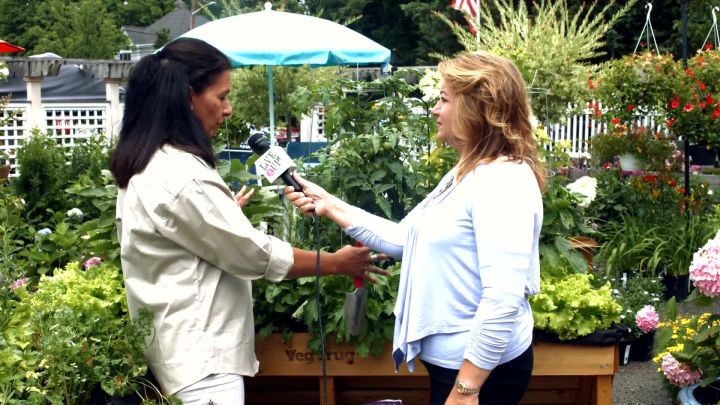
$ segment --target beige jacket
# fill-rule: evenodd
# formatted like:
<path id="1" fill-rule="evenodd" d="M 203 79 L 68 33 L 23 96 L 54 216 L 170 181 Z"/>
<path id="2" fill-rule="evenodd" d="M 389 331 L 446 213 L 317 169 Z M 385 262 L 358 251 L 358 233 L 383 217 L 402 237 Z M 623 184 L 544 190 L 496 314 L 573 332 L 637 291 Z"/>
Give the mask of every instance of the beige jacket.
<path id="1" fill-rule="evenodd" d="M 149 339 L 146 354 L 150 367 L 167 396 L 213 373 L 232 373 L 251 376 L 258 371 L 258 362 L 254 353 L 254 326 L 252 306 L 251 280 L 263 278 L 274 281 L 283 280 L 293 263 L 293 253 L 290 244 L 255 230 L 236 204 L 231 192 L 216 171 L 194 155 L 166 146 L 155 154 L 144 171 L 132 177 L 127 188 L 118 191 L 116 218 L 121 247 L 121 259 L 130 311 L 134 316 L 140 308 L 147 308 L 154 316 L 155 335 Z"/>

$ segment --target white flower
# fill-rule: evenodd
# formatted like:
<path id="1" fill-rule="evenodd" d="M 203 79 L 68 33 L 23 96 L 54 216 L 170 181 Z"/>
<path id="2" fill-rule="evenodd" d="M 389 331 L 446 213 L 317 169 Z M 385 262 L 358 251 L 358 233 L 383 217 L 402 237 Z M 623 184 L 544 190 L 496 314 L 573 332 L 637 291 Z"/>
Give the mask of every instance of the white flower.
<path id="1" fill-rule="evenodd" d="M 66 213 L 67 216 L 72 219 L 76 218 L 78 219 L 82 219 L 84 215 L 82 211 L 78 208 L 73 208 L 69 210 Z"/>
<path id="2" fill-rule="evenodd" d="M 440 83 L 441 81 L 441 75 L 437 69 L 426 69 L 423 76 L 419 81 L 418 86 L 423 94 L 423 100 L 428 101 L 434 100 L 440 97 L 440 93 L 441 87 Z"/>
<path id="3" fill-rule="evenodd" d="M 567 189 L 572 192 L 583 196 L 578 204 L 581 207 L 586 207 L 596 198 L 597 192 L 597 181 L 595 178 L 588 176 L 583 176 L 574 182 L 567 185 Z"/>
<path id="4" fill-rule="evenodd" d="M 37 234 L 44 237 L 45 236 L 50 235 L 52 232 L 53 231 L 49 228 L 43 228 L 38 231 Z"/>
<path id="5" fill-rule="evenodd" d="M 713 191 L 712 189 L 708 189 L 707 194 L 709 195 L 713 195 Z"/>

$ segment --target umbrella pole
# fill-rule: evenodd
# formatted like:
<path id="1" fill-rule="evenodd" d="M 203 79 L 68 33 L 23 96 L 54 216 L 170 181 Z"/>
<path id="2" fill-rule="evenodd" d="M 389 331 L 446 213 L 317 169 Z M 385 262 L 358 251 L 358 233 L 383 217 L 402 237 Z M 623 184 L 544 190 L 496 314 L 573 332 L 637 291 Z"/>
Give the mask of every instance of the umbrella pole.
<path id="1" fill-rule="evenodd" d="M 269 114 L 270 136 L 271 141 L 274 137 L 275 133 L 274 108 L 274 97 L 273 80 L 274 82 L 273 75 L 273 66 L 268 64 L 268 83 L 269 105 Z"/>

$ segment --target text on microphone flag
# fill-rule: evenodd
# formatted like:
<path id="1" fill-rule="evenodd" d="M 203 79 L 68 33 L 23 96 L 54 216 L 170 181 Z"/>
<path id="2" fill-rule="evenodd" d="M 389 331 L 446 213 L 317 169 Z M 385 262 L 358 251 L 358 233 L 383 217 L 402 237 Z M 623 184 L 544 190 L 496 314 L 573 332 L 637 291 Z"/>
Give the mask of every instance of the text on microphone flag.
<path id="1" fill-rule="evenodd" d="M 287 170 L 293 171 L 296 167 L 294 162 L 284 151 L 281 147 L 276 146 L 272 146 L 262 155 L 255 161 L 256 172 L 263 175 L 269 182 L 273 183 Z"/>

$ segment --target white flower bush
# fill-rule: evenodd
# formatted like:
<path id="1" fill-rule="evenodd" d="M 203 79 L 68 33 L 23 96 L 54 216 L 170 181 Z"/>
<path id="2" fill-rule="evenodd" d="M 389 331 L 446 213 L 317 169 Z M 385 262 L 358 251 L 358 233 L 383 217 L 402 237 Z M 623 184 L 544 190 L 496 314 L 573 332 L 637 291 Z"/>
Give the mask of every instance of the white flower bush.
<path id="1" fill-rule="evenodd" d="M 568 190 L 581 196 L 578 206 L 583 207 L 587 207 L 593 201 L 594 201 L 597 195 L 597 181 L 595 178 L 588 176 L 583 176 L 574 182 L 567 185 Z"/>
<path id="2" fill-rule="evenodd" d="M 433 101 L 440 97 L 441 83 L 441 75 L 437 69 L 426 69 L 423 76 L 419 81 L 418 86 L 421 91 L 423 95 L 422 99 L 427 102 Z"/>

